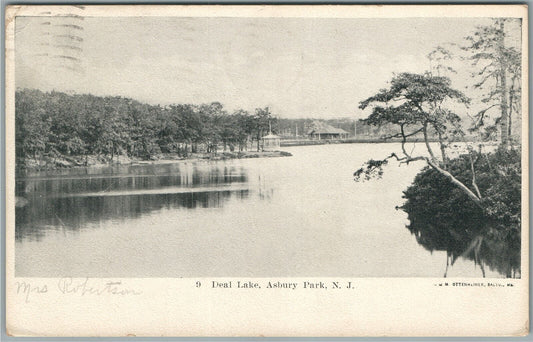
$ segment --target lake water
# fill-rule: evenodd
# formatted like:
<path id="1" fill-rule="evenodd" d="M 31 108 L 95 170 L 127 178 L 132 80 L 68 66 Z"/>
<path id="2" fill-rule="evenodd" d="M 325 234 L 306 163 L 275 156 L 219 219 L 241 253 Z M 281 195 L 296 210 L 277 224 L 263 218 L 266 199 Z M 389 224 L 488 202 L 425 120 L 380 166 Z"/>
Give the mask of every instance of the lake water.
<path id="1" fill-rule="evenodd" d="M 467 257 L 460 257 L 447 268 L 447 249 L 428 251 L 407 228 L 407 213 L 394 208 L 403 203 L 402 193 L 423 165 L 419 163 L 398 167 L 393 163 L 386 168 L 382 179 L 355 183 L 351 174 L 368 159 L 383 157 L 400 148 L 398 144 L 332 144 L 327 145 L 282 148 L 292 153 L 293 157 L 187 162 L 168 164 L 134 165 L 35 173 L 17 177 L 17 195 L 27 200 L 26 205 L 16 209 L 15 271 L 17 276 L 40 277 L 234 277 L 442 277 L 446 271 L 448 276 L 482 277 L 480 264 Z M 487 277 L 503 277 L 496 266 L 486 264 L 483 271 Z"/>

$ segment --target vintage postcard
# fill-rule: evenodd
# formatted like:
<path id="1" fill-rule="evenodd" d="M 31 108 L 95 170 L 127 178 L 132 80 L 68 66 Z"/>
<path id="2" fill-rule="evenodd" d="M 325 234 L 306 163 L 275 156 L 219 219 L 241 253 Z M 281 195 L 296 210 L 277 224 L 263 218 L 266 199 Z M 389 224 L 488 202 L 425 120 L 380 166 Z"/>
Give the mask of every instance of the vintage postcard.
<path id="1" fill-rule="evenodd" d="M 517 336 L 529 333 L 528 157 L 528 26 L 526 5 L 442 5 L 234 6 L 182 5 L 46 6 L 31 5 L 6 8 L 6 265 L 7 331 L 12 336 Z"/>

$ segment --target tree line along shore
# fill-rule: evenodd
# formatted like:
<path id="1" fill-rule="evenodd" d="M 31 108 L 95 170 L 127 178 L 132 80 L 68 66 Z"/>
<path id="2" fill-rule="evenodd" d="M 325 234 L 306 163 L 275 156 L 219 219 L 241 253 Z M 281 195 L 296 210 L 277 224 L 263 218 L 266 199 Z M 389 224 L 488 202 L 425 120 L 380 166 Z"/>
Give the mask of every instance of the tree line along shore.
<path id="1" fill-rule="evenodd" d="M 310 140 L 305 133 L 318 121 L 311 119 L 288 119 L 275 117 L 268 107 L 255 109 L 253 113 L 243 110 L 228 111 L 218 102 L 198 105 L 180 104 L 165 106 L 147 104 L 128 98 L 113 96 L 104 97 L 85 94 L 69 94 L 57 91 L 45 92 L 34 89 L 17 89 L 15 96 L 15 129 L 17 169 L 43 169 L 162 160 L 247 158 L 281 156 L 290 155 L 279 151 L 274 153 L 262 151 L 262 137 L 270 132 L 280 135 L 283 139 L 281 146 L 311 145 L 340 142 L 364 142 L 373 143 L 386 141 L 382 138 L 390 133 L 391 127 L 376 127 L 348 118 L 321 120 L 325 123 L 353 133 L 348 139 L 322 141 Z"/>
<path id="2" fill-rule="evenodd" d="M 90 95 L 68 94 L 54 91 L 46 92 L 30 89 L 18 89 L 15 95 L 15 129 L 17 168 L 51 168 L 166 159 L 175 160 L 187 158 L 210 159 L 266 157 L 287 155 L 287 153 L 262 152 L 261 140 L 277 122 L 268 108 L 259 108 L 252 114 L 241 109 L 229 114 L 219 102 L 199 105 L 180 104 L 167 106 L 149 105 L 128 98 L 118 97 L 102 97 Z"/>

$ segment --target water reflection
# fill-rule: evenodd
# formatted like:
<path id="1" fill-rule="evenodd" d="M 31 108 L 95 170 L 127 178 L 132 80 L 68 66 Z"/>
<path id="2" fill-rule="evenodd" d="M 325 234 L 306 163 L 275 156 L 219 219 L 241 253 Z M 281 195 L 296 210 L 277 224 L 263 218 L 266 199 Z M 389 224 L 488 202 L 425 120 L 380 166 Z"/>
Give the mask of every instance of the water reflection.
<path id="1" fill-rule="evenodd" d="M 242 199 L 249 195 L 248 175 L 243 168 L 232 165 L 202 165 L 171 164 L 167 165 L 145 165 L 103 169 L 97 174 L 87 174 L 95 170 L 86 169 L 76 170 L 72 173 L 62 175 L 62 170 L 51 173 L 35 173 L 25 177 L 17 176 L 17 206 L 15 212 L 16 229 L 15 237 L 18 242 L 23 239 L 40 240 L 47 232 L 64 230 L 75 231 L 91 225 L 111 220 L 125 220 L 134 219 L 159 210 L 183 208 L 187 209 L 220 208 L 231 198 Z"/>
<path id="2" fill-rule="evenodd" d="M 417 242 L 429 251 L 446 251 L 446 262 L 443 274 L 446 278 L 450 270 L 459 258 L 470 260 L 474 261 L 480 268 L 483 278 L 488 267 L 491 271 L 495 271 L 508 278 L 520 278 L 520 235 L 519 230 L 509 230 L 507 234 L 503 236 L 497 232 L 502 229 L 496 229 L 496 225 L 478 220 L 469 220 L 464 217 L 451 217 L 437 221 L 433 218 L 427 217 L 411 209 L 408 213 L 410 223 L 407 227 L 416 237 Z M 464 224 L 457 224 L 459 218 L 463 220 Z"/>
<path id="3" fill-rule="evenodd" d="M 142 190 L 155 189 L 174 186 L 187 187 L 194 187 L 208 185 L 218 185 L 236 183 L 243 183 L 247 181 L 247 175 L 244 169 L 233 165 L 215 166 L 208 164 L 201 165 L 181 163 L 183 164 L 136 165 L 113 167 L 100 169 L 98 173 L 93 169 L 88 168 L 74 169 L 72 173 L 67 173 L 63 170 L 50 172 L 34 173 L 26 175 L 17 175 L 16 186 L 16 195 L 26 197 L 40 195 L 56 195 L 98 192 L 102 193 L 123 190 Z"/>
<path id="4" fill-rule="evenodd" d="M 17 192 L 15 258 L 17 276 L 40 277 L 369 277 L 441 277 L 446 270 L 446 252 L 431 253 L 427 250 L 450 251 L 448 275 L 482 276 L 472 260 L 483 263 L 487 277 L 499 277 L 497 271 L 489 271 L 489 264 L 497 264 L 500 273 L 519 276 L 519 243 L 504 242 L 484 235 L 482 230 L 464 230 L 465 218 L 457 218 L 455 223 L 440 224 L 443 218 L 430 213 L 425 221 L 414 213 L 409 213 L 412 232 L 418 235 L 419 244 L 405 227 L 407 215 L 393 208 L 402 202 L 402 193 L 412 182 L 420 167 L 414 164 L 384 174 L 383 178 L 374 182 L 355 183 L 351 176 L 354 170 L 371 157 L 390 153 L 391 146 L 401 150 L 401 145 L 381 144 L 328 144 L 330 145 L 292 147 L 293 157 L 194 162 L 188 161 L 176 164 L 136 165 L 104 168 L 76 169 L 17 175 Z"/>

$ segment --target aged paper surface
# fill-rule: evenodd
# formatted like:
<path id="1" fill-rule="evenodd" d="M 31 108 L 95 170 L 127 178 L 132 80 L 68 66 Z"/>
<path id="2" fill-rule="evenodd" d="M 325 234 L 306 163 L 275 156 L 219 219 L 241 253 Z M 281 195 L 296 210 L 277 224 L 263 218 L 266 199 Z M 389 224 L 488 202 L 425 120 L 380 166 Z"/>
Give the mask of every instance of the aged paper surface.
<path id="1" fill-rule="evenodd" d="M 529 333 L 528 158 L 528 28 L 526 5 L 330 6 L 115 6 L 9 6 L 6 11 L 6 324 L 9 335 L 20 336 L 517 336 Z M 402 193 L 424 165 L 388 167 L 379 180 L 353 183 L 352 173 L 366 160 L 386 157 L 393 145 L 375 143 L 378 136 L 353 120 L 369 117 L 359 104 L 401 78 L 417 82 L 414 73 L 435 81 L 448 76 L 456 88 L 474 98 L 463 58 L 447 69 L 448 54 L 430 54 L 438 46 L 470 53 L 458 47 L 466 36 L 492 38 L 491 48 L 498 44 L 498 28 L 507 34 L 498 51 L 519 57 L 508 64 L 505 87 L 496 74 L 494 89 L 477 87 L 479 98 L 509 86 L 505 99 L 515 146 L 521 146 L 521 218 L 518 222 L 518 246 L 489 237 L 456 230 L 429 243 L 423 230 L 416 232 L 404 212 L 393 208 L 403 204 Z M 237 109 L 269 117 L 261 131 L 250 130 L 241 145 L 223 140 L 222 124 L 196 126 L 206 137 L 216 133 L 217 143 L 207 138 L 195 144 L 184 138 L 186 123 L 167 118 L 188 108 L 209 118 L 248 117 Z M 148 149 L 129 117 L 151 121 L 157 152 Z M 285 158 L 221 159 L 235 151 L 262 157 L 284 149 L 293 155 Z M 97 155 L 118 165 L 73 166 L 84 153 L 85 162 Z M 492 68 L 487 50 L 477 50 L 490 61 L 474 70 L 482 77 Z M 175 148 L 172 164 L 153 156 L 166 154 L 166 148 Z M 160 142 L 171 127 L 177 130 L 170 144 Z M 342 130 L 338 117 L 350 117 L 354 125 Z M 83 123 L 75 134 L 68 130 L 78 118 Z M 400 153 L 401 140 L 396 140 L 393 151 Z M 411 141 L 408 158 L 418 145 Z M 21 156 L 27 167 L 18 171 Z"/>

